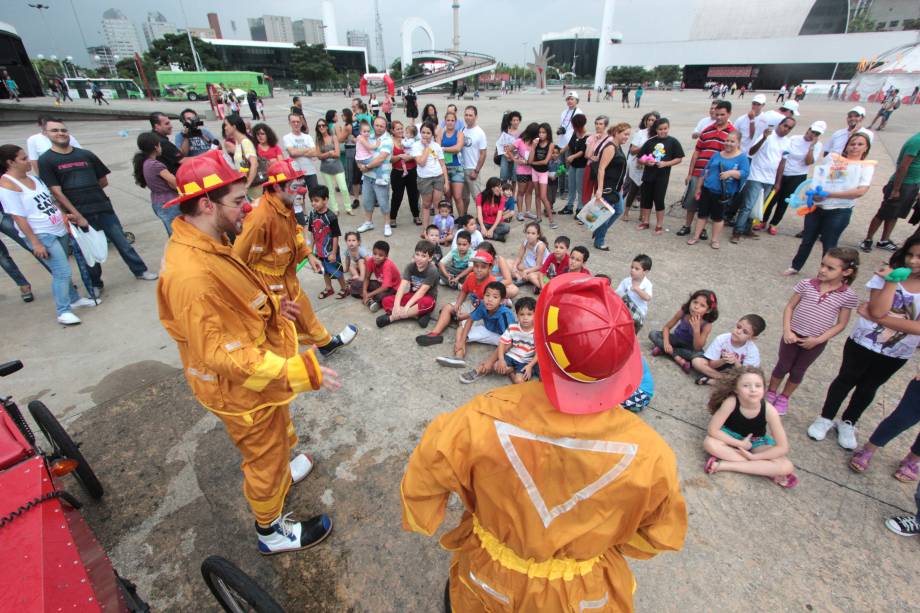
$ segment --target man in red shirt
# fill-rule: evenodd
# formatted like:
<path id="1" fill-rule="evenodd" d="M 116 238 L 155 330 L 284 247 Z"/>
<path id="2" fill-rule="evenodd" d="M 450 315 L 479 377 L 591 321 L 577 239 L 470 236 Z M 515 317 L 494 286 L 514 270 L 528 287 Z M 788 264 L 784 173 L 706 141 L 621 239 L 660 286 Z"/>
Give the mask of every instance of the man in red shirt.
<path id="1" fill-rule="evenodd" d="M 713 116 L 714 121 L 701 132 L 696 144 L 690 164 L 690 170 L 684 182 L 688 187 L 684 197 L 683 206 L 686 211 L 685 224 L 677 231 L 676 236 L 684 236 L 690 233 L 693 219 L 697 209 L 697 201 L 694 196 L 696 188 L 710 159 L 716 152 L 721 151 L 729 133 L 735 130 L 730 120 L 732 106 L 730 101 L 720 100 L 715 105 Z M 699 238 L 706 241 L 708 237 L 705 229 Z"/>

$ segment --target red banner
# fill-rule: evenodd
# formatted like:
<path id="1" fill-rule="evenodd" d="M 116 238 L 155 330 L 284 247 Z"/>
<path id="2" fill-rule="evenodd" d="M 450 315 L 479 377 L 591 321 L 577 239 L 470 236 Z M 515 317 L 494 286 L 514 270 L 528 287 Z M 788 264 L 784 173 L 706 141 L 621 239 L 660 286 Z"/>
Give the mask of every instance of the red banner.
<path id="1" fill-rule="evenodd" d="M 747 78 L 751 77 L 753 66 L 714 66 L 709 68 L 707 73 L 707 77 L 712 78 Z"/>

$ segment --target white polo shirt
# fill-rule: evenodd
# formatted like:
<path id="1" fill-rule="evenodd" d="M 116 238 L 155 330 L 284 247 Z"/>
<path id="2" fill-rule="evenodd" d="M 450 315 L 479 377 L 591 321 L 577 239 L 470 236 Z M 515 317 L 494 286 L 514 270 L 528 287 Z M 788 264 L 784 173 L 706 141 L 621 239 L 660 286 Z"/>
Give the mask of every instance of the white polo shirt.
<path id="1" fill-rule="evenodd" d="M 752 158 L 748 180 L 771 184 L 775 182 L 777 169 L 785 152 L 789 150 L 790 137 L 780 137 L 774 132 L 768 136 L 757 152 Z"/>

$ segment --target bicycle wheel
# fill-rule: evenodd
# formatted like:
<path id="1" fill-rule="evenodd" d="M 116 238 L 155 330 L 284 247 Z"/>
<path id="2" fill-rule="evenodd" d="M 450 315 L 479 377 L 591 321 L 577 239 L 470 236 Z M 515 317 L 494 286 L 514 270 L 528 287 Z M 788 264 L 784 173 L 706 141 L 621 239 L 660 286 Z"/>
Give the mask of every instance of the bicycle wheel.
<path id="1" fill-rule="evenodd" d="M 65 457 L 77 461 L 77 467 L 73 474 L 85 491 L 94 499 L 100 499 L 104 493 L 103 487 L 92 469 L 79 450 L 78 446 L 71 438 L 47 407 L 39 401 L 33 401 L 28 404 L 29 411 L 39 428 L 53 448 L 55 455 Z"/>
<path id="2" fill-rule="evenodd" d="M 228 560 L 219 556 L 210 556 L 201 564 L 201 571 L 205 582 L 216 599 L 225 611 L 232 613 L 254 612 L 259 613 L 284 613 L 284 609 L 250 577 Z"/>

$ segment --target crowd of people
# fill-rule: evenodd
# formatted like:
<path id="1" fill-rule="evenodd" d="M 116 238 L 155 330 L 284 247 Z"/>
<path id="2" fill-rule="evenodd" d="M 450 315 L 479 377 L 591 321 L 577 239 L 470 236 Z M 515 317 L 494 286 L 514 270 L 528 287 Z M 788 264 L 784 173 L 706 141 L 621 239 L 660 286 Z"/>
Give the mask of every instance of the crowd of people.
<path id="1" fill-rule="evenodd" d="M 618 280 L 590 265 L 591 250 L 608 251 L 606 236 L 639 200 L 637 231 L 662 236 L 671 173 L 691 152 L 680 203 L 687 213 L 677 234 L 691 247 L 703 241 L 720 250 L 724 225 L 731 226 L 730 244 L 775 234 L 789 208 L 805 214 L 800 245 L 785 275 L 801 275 L 815 242 L 822 241 L 823 255 L 818 271 L 797 283 L 784 309 L 780 348 L 769 378 L 756 342 L 766 332 L 765 316 L 751 311 L 719 332 L 719 299 L 706 287 L 691 293 L 661 328 L 649 332 L 650 356 L 669 357 L 699 385 L 713 386 L 709 406 L 712 416 L 704 441 L 706 474 L 730 471 L 768 477 L 785 489 L 798 485 L 782 418 L 809 368 L 856 315 L 836 378 L 828 385 L 824 405 L 806 432 L 820 442 L 834 429 L 854 471 L 865 472 L 878 449 L 920 421 L 920 379 L 911 381 L 898 408 L 860 446 L 855 426 L 881 387 L 912 358 L 920 341 L 920 231 L 899 245 L 890 238 L 898 219 L 920 220 L 920 132 L 904 143 L 860 250 L 892 252 L 887 263 L 867 277 L 868 300 L 861 305 L 854 289 L 860 267 L 858 250 L 837 245 L 857 203 L 871 185 L 876 165 L 869 157 L 875 135 L 862 125 L 867 111 L 856 105 L 847 112 L 844 126 L 828 135 L 828 122 L 816 121 L 796 135 L 800 100 L 783 98 L 775 110 L 757 93 L 744 113 L 735 113 L 731 101 L 716 97 L 685 144 L 672 135 L 669 119 L 648 111 L 635 127 L 599 114 L 590 130 L 577 91 L 567 90 L 557 124 L 525 120 L 518 111 L 505 112 L 488 168 L 489 145 L 475 106 L 448 105 L 441 117 L 434 103 L 396 120 L 391 104 L 354 98 L 348 108 L 327 110 L 310 126 L 297 99 L 288 116 L 290 132 L 280 138 L 265 122 L 252 125 L 235 112 L 223 118 L 221 140 L 209 132 L 192 109 L 180 113 L 181 133 L 162 112 L 150 115 L 151 131 L 139 134 L 133 168 L 136 183 L 150 191 L 151 206 L 170 237 L 158 294 L 161 321 L 179 346 L 190 384 L 200 402 L 220 416 L 244 458 L 244 490 L 253 510 L 262 554 L 312 547 L 330 533 L 331 521 L 325 514 L 300 523 L 281 513 L 289 484 L 304 479 L 314 464 L 305 454 L 289 461 L 293 429 L 287 403 L 301 390 L 338 387 L 336 373 L 316 361 L 352 341 L 359 327 L 351 325 L 334 337 L 321 325 L 296 276 L 304 264 L 325 280 L 317 299 L 359 299 L 381 328 L 412 319 L 422 331 L 414 338 L 420 347 L 442 345 L 449 327 L 456 326 L 451 349 L 434 359 L 444 367 L 461 369 L 462 384 L 488 376 L 520 386 L 545 376 L 549 357 L 540 357 L 546 306 L 562 282 L 600 280 L 607 294 L 620 296 L 632 340 L 647 323 L 653 298 L 652 257 L 636 253 Z M 108 167 L 73 138 L 63 121 L 44 115 L 26 147 L 0 146 L 3 231 L 50 269 L 58 322 L 68 325 L 80 323 L 72 309 L 96 306 L 103 290 L 101 265 L 88 266 L 73 235 L 91 227 L 104 233 L 139 280 L 157 279 L 130 245 L 106 193 Z M 389 244 L 404 197 L 420 234 L 408 262 L 394 262 Z M 639 413 L 655 395 L 647 360 L 639 355 L 637 383 L 619 400 L 622 407 Z M 920 436 L 893 475 L 905 483 L 919 480 Z M 30 302 L 31 287 L 4 249 L 0 262 Z M 75 256 L 88 296 L 81 297 L 71 277 L 67 251 Z M 887 525 L 903 534 L 920 534 L 914 518 L 898 517 Z M 486 358 L 474 363 L 467 358 L 471 342 L 489 346 Z M 340 214 L 351 216 L 362 207 L 364 222 L 343 230 Z M 575 357 L 552 349 L 554 368 L 566 369 Z M 383 222 L 382 237 L 367 244 L 378 208 Z M 571 214 L 573 232 L 545 235 Z M 220 313 L 248 313 L 232 331 Z M 266 344 L 247 342 L 252 328 Z M 222 380 L 239 394 L 227 396 Z"/>

